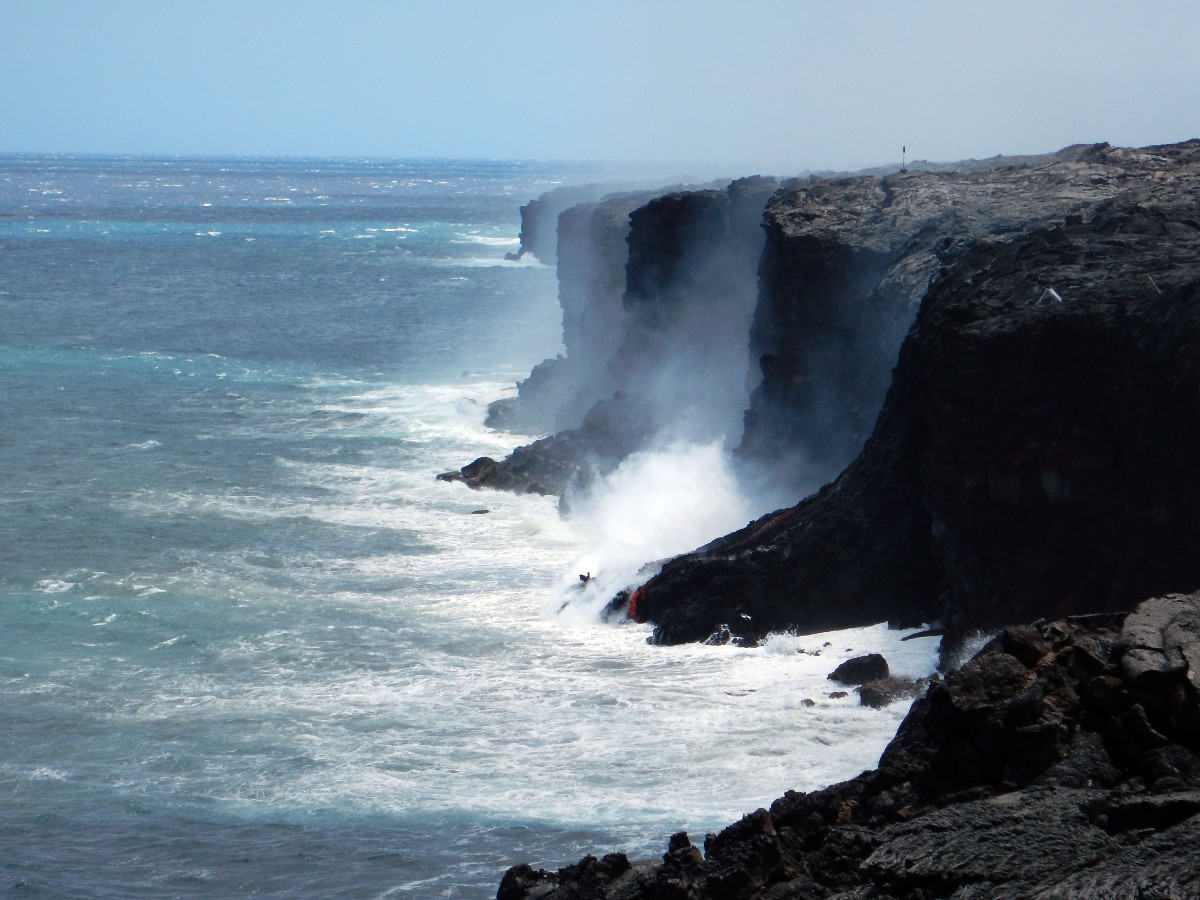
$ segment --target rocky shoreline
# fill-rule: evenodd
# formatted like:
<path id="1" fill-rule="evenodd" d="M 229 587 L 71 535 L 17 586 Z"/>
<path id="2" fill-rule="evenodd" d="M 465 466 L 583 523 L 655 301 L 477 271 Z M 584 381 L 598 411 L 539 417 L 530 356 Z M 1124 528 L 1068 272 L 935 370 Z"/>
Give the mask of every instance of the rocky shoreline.
<path id="1" fill-rule="evenodd" d="M 552 873 L 521 864 L 509 870 L 498 889 L 497 900 L 772 900 L 989 898 L 1194 898 L 1200 894 L 1200 787 L 1200 602 L 1196 595 L 1171 595 L 1142 603 L 1131 613 L 1087 616 L 1004 629 L 969 662 L 935 682 L 911 710 L 874 770 L 812 794 L 790 792 L 695 846 L 686 832 L 672 836 L 661 860 L 630 860 L 622 853 L 591 857 Z"/>
<path id="2" fill-rule="evenodd" d="M 781 492 L 808 496 L 664 566 L 637 591 L 631 615 L 654 624 L 657 642 L 704 641 L 721 634 L 746 643 L 778 630 L 816 631 L 889 620 L 902 625 L 941 620 L 950 633 L 1086 612 L 1124 611 L 1143 597 L 1200 586 L 1200 477 L 1189 463 L 1191 438 L 1200 428 L 1200 323 L 1193 300 L 1200 286 L 1200 141 L 1132 150 L 1101 145 L 1073 147 L 1019 166 L 968 172 L 911 172 L 783 184 L 755 177 L 715 190 L 611 199 L 561 214 L 559 269 L 568 355 L 537 369 L 510 406 L 569 425 L 501 460 L 482 459 L 439 477 L 481 486 L 565 496 L 667 433 L 705 441 L 741 417 L 735 456 L 744 469 Z M 583 367 L 592 397 L 550 395 L 555 370 Z M 719 337 L 735 348 L 722 355 L 694 340 L 706 328 L 737 321 Z M 707 401 L 722 409 L 711 419 L 700 409 Z"/>
<path id="3" fill-rule="evenodd" d="M 1200 141 L 1136 149 L 1092 144 L 1007 164 L 802 180 L 745 179 L 718 190 L 609 198 L 566 210 L 558 218 L 558 261 L 567 356 L 538 366 L 514 399 L 493 410 L 494 422 L 540 422 L 553 434 L 500 460 L 482 459 L 439 477 L 481 487 L 570 495 L 665 435 L 726 440 L 746 475 L 803 498 L 699 549 L 655 565 L 649 578 L 615 597 L 609 610 L 654 624 L 653 642 L 753 642 L 774 631 L 808 632 L 875 623 L 941 623 L 946 659 L 978 628 L 1000 632 L 978 657 L 935 682 L 913 708 L 876 770 L 810 795 L 789 794 L 698 846 L 676 834 L 661 862 L 589 857 L 556 873 L 515 866 L 500 887 L 499 898 L 783 898 L 1199 897 L 1200 863 L 1188 844 L 1200 831 L 1200 621 L 1200 482 Z M 726 348 L 696 341 L 722 327 Z"/>

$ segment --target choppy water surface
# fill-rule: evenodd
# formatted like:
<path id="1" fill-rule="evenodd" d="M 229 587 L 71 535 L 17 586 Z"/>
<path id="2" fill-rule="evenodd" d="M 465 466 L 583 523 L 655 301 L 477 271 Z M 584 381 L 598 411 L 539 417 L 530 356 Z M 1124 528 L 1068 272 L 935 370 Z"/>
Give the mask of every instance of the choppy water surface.
<path id="1" fill-rule="evenodd" d="M 679 827 L 703 835 L 791 788 L 812 789 L 872 765 L 905 710 L 869 711 L 829 697 L 825 675 L 842 658 L 883 647 L 900 674 L 927 671 L 935 648 L 876 628 L 829 636 L 775 637 L 760 648 L 649 647 L 642 626 L 605 627 L 577 614 L 557 616 L 564 588 L 595 551 L 596 523 L 560 520 L 553 499 L 475 493 L 432 477 L 482 454 L 501 455 L 521 440 L 482 429 L 483 408 L 535 362 L 560 350 L 554 273 L 532 261 L 504 262 L 519 232 L 518 205 L 557 183 L 590 179 L 595 172 L 510 163 L 86 159 L 0 157 L 0 791 L 0 894 L 39 897 L 489 897 L 508 864 L 560 865 L 594 849 L 654 855 Z"/>

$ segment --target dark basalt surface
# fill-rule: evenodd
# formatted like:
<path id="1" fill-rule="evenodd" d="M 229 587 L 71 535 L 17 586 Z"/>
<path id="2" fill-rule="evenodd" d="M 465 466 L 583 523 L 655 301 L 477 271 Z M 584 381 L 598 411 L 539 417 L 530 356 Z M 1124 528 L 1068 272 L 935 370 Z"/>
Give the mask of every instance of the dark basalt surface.
<path id="1" fill-rule="evenodd" d="M 1200 423 L 1200 143 L 1172 147 L 1174 168 L 1153 169 L 1136 190 L 1140 200 L 1113 200 L 1055 226 L 950 248 L 900 353 L 887 399 L 865 449 L 837 480 L 797 506 L 771 515 L 672 562 L 636 593 L 636 618 L 656 623 L 656 641 L 699 641 L 725 626 L 744 641 L 784 628 L 815 630 L 889 620 L 909 625 L 939 619 L 952 631 L 1085 612 L 1126 610 L 1145 596 L 1200 587 L 1200 469 L 1193 463 Z"/>
<path id="2" fill-rule="evenodd" d="M 950 249 L 963 240 L 994 239 L 1045 226 L 1083 212 L 1129 188 L 1130 172 L 1142 164 L 1161 165 L 1154 154 L 1128 159 L 1105 145 L 1082 145 L 986 171 L 963 164 L 962 171 L 897 173 L 886 176 L 812 180 L 778 192 L 768 204 L 763 221 L 767 237 L 761 267 L 762 287 L 751 336 L 752 356 L 760 362 L 762 376 L 747 413 L 742 449 L 747 456 L 773 462 L 780 478 L 799 467 L 821 483 L 835 477 L 863 446 L 883 400 L 900 345 L 922 299 Z"/>
<path id="3" fill-rule="evenodd" d="M 889 666 L 885 658 L 877 653 L 851 658 L 838 666 L 833 672 L 828 675 L 829 679 L 844 685 L 851 686 L 863 685 L 869 682 L 888 678 L 890 674 Z"/>
<path id="4" fill-rule="evenodd" d="M 501 461 L 484 456 L 456 471 L 445 472 L 436 476 L 438 480 L 463 483 L 473 488 L 486 488 L 528 493 L 564 495 L 571 489 L 585 488 L 597 475 L 611 471 L 635 448 L 649 437 L 644 416 L 631 411 L 635 401 L 621 392 L 609 399 L 597 402 L 579 428 L 566 430 L 517 449 Z"/>
<path id="5" fill-rule="evenodd" d="M 695 846 L 685 832 L 671 837 L 662 860 L 631 861 L 621 853 L 586 859 L 553 873 L 520 864 L 507 872 L 497 894 L 498 900 L 749 900 L 989 898 L 1200 898 L 1200 674 L 1200 601 L 1196 596 L 1172 595 L 1142 603 L 1131 615 L 1107 614 L 1005 629 L 969 662 L 938 680 L 915 704 L 874 770 L 810 795 L 791 792 Z"/>

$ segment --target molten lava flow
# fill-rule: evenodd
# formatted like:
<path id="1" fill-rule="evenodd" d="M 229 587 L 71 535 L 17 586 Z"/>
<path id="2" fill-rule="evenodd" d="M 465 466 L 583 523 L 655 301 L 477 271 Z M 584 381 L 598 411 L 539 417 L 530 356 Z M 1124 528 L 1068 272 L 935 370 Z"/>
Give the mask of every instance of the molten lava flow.
<path id="1" fill-rule="evenodd" d="M 644 596 L 645 590 L 645 584 L 635 590 L 632 595 L 628 604 L 627 611 L 628 617 L 639 622 L 643 621 L 639 616 L 637 610 L 639 600 Z"/>

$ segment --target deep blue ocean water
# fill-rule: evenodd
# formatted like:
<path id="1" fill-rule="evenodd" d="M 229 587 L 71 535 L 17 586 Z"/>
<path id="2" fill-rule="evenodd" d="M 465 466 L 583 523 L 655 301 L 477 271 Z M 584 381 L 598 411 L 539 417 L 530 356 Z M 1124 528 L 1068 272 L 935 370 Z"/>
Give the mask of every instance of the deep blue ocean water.
<path id="1" fill-rule="evenodd" d="M 898 671 L 928 669 L 935 648 L 872 628 L 831 636 L 777 637 L 758 649 L 647 646 L 643 626 L 605 626 L 557 608 L 612 523 L 562 520 L 552 499 L 475 493 L 433 475 L 527 440 L 483 429 L 484 406 L 561 345 L 554 272 L 532 260 L 505 261 L 517 244 L 520 204 L 555 186 L 603 176 L 589 167 L 512 162 L 157 159 L 0 156 L 0 897 L 490 897 L 509 864 L 563 865 L 592 850 L 657 855 L 673 830 L 711 831 L 791 788 L 812 789 L 873 764 L 904 710 L 873 711 L 828 698 L 823 676 L 841 657 L 885 646 Z M 599 504 L 626 534 L 642 515 L 618 504 Z"/>

